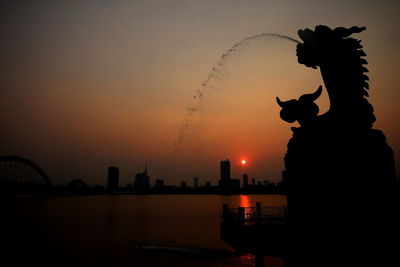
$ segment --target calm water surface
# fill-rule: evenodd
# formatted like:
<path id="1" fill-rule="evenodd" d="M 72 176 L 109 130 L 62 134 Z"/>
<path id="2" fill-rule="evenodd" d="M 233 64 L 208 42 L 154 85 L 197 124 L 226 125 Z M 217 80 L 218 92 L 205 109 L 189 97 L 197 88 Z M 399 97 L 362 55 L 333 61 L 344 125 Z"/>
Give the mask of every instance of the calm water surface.
<path id="1" fill-rule="evenodd" d="M 209 195 L 103 195 L 96 196 L 41 198 L 21 198 L 9 200 L 8 229 L 9 254 L 24 253 L 34 260 L 55 263 L 55 265 L 73 265 L 122 266 L 253 266 L 252 255 L 236 255 L 233 249 L 220 239 L 219 227 L 222 204 L 227 203 L 230 207 L 253 206 L 259 201 L 265 206 L 279 206 L 286 205 L 286 197 L 279 195 L 239 195 L 231 196 Z M 211 251 L 213 254 L 177 253 L 168 250 L 164 251 L 141 250 L 137 248 L 145 245 L 189 249 L 196 252 Z M 281 259 L 266 258 L 267 266 L 284 266 Z"/>

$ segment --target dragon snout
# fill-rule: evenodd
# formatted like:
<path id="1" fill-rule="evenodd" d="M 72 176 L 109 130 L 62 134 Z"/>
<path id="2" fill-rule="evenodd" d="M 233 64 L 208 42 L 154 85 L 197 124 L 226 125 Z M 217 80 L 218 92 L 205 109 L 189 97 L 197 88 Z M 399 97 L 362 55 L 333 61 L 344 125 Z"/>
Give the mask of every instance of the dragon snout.
<path id="1" fill-rule="evenodd" d="M 298 112 L 299 108 L 299 104 L 298 100 L 281 101 L 278 96 L 276 99 L 278 104 L 282 109 L 280 112 L 280 116 L 282 119 L 283 120 L 289 123 L 292 123 L 296 121 L 297 119 Z"/>

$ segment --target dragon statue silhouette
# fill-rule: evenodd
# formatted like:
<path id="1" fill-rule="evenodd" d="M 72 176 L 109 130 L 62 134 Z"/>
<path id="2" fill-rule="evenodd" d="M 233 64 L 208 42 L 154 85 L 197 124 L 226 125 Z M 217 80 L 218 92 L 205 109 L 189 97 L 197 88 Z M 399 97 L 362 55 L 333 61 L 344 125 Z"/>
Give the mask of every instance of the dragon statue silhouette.
<path id="1" fill-rule="evenodd" d="M 309 29 L 301 30 L 298 33 L 303 42 L 297 45 L 297 50 L 298 62 L 312 68 L 317 69 L 319 66 L 330 100 L 330 110 L 325 114 L 317 117 L 318 107 L 314 102 L 320 95 L 322 91 L 321 85 L 315 93 L 301 96 L 298 100 L 291 100 L 284 102 L 277 98 L 278 104 L 283 108 L 281 112 L 281 118 L 288 122 L 293 122 L 297 120 L 302 126 L 312 122 L 329 120 L 330 125 L 341 125 L 364 128 L 371 128 L 375 119 L 372 105 L 368 103 L 364 96 L 368 96 L 368 91 L 369 87 L 367 74 L 368 70 L 364 65 L 368 62 L 362 57 L 366 56 L 358 39 L 348 38 L 352 33 L 359 33 L 365 30 L 365 27 L 352 27 L 348 29 L 341 27 L 331 30 L 329 27 L 320 25 L 316 27 L 315 32 Z"/>
<path id="2" fill-rule="evenodd" d="M 398 195 L 396 191 L 396 176 L 393 153 L 382 132 L 372 128 L 375 118 L 372 105 L 367 100 L 369 88 L 365 56 L 361 42 L 349 36 L 365 31 L 366 27 L 337 28 L 333 29 L 319 24 L 314 30 L 308 29 L 297 31 L 302 42 L 297 45 L 297 57 L 299 63 L 311 68 L 320 70 L 330 102 L 329 110 L 323 114 L 319 114 L 319 106 L 313 102 L 321 95 L 323 87 L 319 86 L 315 92 L 303 95 L 296 99 L 283 101 L 277 97 L 277 102 L 281 108 L 280 117 L 285 121 L 291 123 L 297 121 L 301 127 L 292 127 L 293 135 L 288 144 L 288 149 L 284 159 L 285 163 L 283 178 L 287 193 L 290 236 L 290 252 L 291 266 L 361 266 L 372 262 L 380 266 L 396 266 L 381 264 L 386 261 L 392 261 L 391 248 L 383 237 L 393 236 L 397 243 L 399 237 L 396 216 L 398 212 Z M 340 253 L 334 244 L 340 243 Z M 355 252 L 354 247 L 358 247 L 363 252 Z M 331 259 L 332 265 L 327 264 L 326 259 Z M 348 265 L 343 265 L 343 259 L 347 259 Z M 309 257 L 311 250 L 314 256 Z M 379 216 L 371 215 L 379 212 Z"/>

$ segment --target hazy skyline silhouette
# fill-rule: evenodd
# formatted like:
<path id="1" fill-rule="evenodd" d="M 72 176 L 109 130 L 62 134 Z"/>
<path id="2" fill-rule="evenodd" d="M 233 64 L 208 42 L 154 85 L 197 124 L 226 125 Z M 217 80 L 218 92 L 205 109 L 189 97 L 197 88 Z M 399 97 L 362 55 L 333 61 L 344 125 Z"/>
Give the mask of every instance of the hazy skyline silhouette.
<path id="1" fill-rule="evenodd" d="M 322 24 L 337 26 L 365 25 L 368 31 L 359 34 L 367 51 L 370 72 L 371 102 L 374 106 L 377 123 L 373 126 L 385 132 L 389 143 L 395 152 L 396 167 L 399 171 L 400 132 L 398 76 L 395 72 L 399 59 L 398 1 L 380 1 L 376 3 L 361 1 L 336 1 L 330 5 L 317 1 L 288 1 L 276 3 L 268 1 L 198 1 L 191 3 L 177 0 L 121 3 L 94 1 L 90 3 L 38 1 L 34 3 L 11 2 L 2 4 L 1 16 L 0 107 L 3 130 L 0 134 L 0 155 L 18 155 L 28 158 L 42 167 L 55 183 L 67 183 L 73 179 L 82 179 L 90 185 L 106 183 L 108 166 L 119 166 L 122 186 L 133 181 L 134 174 L 142 170 L 144 163 L 148 163 L 152 179 L 164 179 L 169 184 L 178 184 L 183 180 L 190 181 L 194 175 L 216 184 L 218 179 L 218 161 L 228 157 L 232 163 L 232 177 L 240 178 L 245 171 L 249 176 L 276 181 L 280 180 L 287 140 L 291 134 L 286 124 L 279 119 L 279 108 L 274 101 L 277 94 L 283 99 L 291 99 L 308 92 L 322 82 L 318 71 L 301 67 L 295 58 L 294 43 L 276 39 L 254 42 L 229 62 L 222 71 L 221 77 L 212 83 L 212 96 L 206 109 L 194 119 L 187 141 L 176 154 L 170 152 L 194 95 L 204 79 L 223 53 L 245 37 L 262 32 L 272 32 L 295 37 L 297 29 Z M 321 113 L 327 110 L 327 95 L 323 93 L 318 103 Z M 242 168 L 239 161 L 244 158 L 249 161 L 247 167 Z"/>

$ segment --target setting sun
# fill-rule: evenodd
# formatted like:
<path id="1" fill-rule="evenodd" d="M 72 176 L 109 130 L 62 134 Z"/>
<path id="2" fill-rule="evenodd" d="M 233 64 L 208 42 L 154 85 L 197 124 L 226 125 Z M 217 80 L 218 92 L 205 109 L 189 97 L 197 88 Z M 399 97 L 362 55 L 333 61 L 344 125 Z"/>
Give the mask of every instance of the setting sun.
<path id="1" fill-rule="evenodd" d="M 241 164 L 244 165 L 247 163 L 246 160 L 241 160 Z"/>

